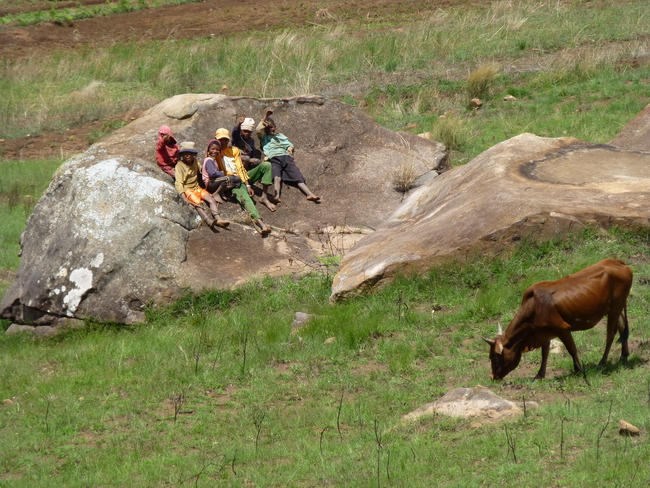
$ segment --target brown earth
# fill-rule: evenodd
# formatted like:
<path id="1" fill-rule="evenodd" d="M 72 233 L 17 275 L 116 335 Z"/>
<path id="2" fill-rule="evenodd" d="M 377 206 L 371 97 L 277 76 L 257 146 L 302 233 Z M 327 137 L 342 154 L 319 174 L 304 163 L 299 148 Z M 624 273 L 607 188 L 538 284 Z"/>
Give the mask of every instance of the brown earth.
<path id="1" fill-rule="evenodd" d="M 162 7 L 76 21 L 69 25 L 45 23 L 28 26 L 10 25 L 0 28 L 0 59 L 12 61 L 34 56 L 50 56 L 53 51 L 70 51 L 108 46 L 117 42 L 146 42 L 155 40 L 229 36 L 249 31 L 261 32 L 290 28 L 305 28 L 336 23 L 371 23 L 390 20 L 425 18 L 439 8 L 474 5 L 490 5 L 492 0 L 369 0 L 347 1 L 328 0 L 296 2 L 288 0 L 213 0 L 204 2 Z M 0 140 L 0 159 L 19 160 L 38 158 L 66 157 L 85 150 L 90 146 L 93 133 L 101 132 L 106 123 L 117 120 L 127 122 L 141 113 L 126 113 L 104 120 L 92 122 L 72 128 L 64 133 L 48 132 L 15 140 Z M 11 8 L 0 9 L 0 15 L 19 12 L 68 8 L 78 3 L 85 5 L 96 5 L 98 0 L 83 0 L 76 3 L 33 0 L 29 2 L 18 0 L 10 3 Z"/>

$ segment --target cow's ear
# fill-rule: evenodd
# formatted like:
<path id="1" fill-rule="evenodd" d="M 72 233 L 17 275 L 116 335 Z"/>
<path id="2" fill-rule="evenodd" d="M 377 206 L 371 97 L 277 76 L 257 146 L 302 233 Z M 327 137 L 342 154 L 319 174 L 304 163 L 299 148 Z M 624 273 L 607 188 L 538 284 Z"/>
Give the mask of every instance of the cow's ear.
<path id="1" fill-rule="evenodd" d="M 495 341 L 490 340 L 484 337 L 482 337 L 483 340 L 490 345 L 490 347 L 494 346 L 495 342 Z"/>
<path id="2" fill-rule="evenodd" d="M 496 342 L 495 347 L 495 352 L 498 354 L 503 354 L 503 351 L 504 347 L 501 341 L 500 340 Z"/>

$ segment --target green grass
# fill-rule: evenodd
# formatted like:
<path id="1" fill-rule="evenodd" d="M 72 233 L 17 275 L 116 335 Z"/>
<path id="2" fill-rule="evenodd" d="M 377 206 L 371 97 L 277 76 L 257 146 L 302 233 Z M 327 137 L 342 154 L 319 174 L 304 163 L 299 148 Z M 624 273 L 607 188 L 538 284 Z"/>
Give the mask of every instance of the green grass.
<path id="1" fill-rule="evenodd" d="M 24 12 L 0 16 L 0 26 L 15 23 L 22 26 L 35 24 L 45 22 L 50 22 L 72 26 L 74 21 L 94 17 L 125 13 L 143 9 L 153 8 L 165 5 L 178 5 L 195 2 L 198 0 L 137 0 L 135 1 L 123 0 L 112 2 L 108 1 L 102 4 L 84 6 L 80 5 L 76 7 L 60 9 L 53 7 L 49 10 L 42 10 L 31 12 Z"/>
<path id="2" fill-rule="evenodd" d="M 61 164 L 62 160 L 31 160 L 29 161 L 0 161 L 0 168 L 3 174 L 0 185 L 0 270 L 7 270 L 16 271 L 19 264 L 19 237 L 25 228 L 26 220 L 31 213 L 36 202 L 47 187 L 54 172 Z M 4 294 L 9 284 L 0 278 L 0 296 Z"/>
<path id="3" fill-rule="evenodd" d="M 446 138 L 454 142 L 453 164 L 462 164 L 498 142 L 526 131 L 549 137 L 568 135 L 599 143 L 607 142 L 649 102 L 650 65 L 642 63 L 638 69 L 627 68 L 619 61 L 647 54 L 650 29 L 650 15 L 645 2 L 601 2 L 586 8 L 582 2 L 555 3 L 519 2 L 509 8 L 498 2 L 488 9 L 442 9 L 409 22 L 397 18 L 393 23 L 362 24 L 355 22 L 292 31 L 256 33 L 225 38 L 157 41 L 145 44 L 116 43 L 112 46 L 4 62 L 0 66 L 0 138 L 14 138 L 47 130 L 63 131 L 68 127 L 132 110 L 145 109 L 170 96 L 188 92 L 218 93 L 225 84 L 233 95 L 264 97 L 322 94 L 357 105 L 387 128 L 440 133 L 441 115 L 448 114 L 460 121 L 456 130 Z M 484 105 L 478 115 L 465 109 L 471 95 L 485 93 Z M 471 74 L 487 67 L 492 70 L 487 86 L 477 85 Z M 518 97 L 517 102 L 502 102 L 506 93 Z"/>
<path id="4" fill-rule="evenodd" d="M 648 235 L 614 230 L 606 235 L 588 232 L 536 246 L 523 245 L 511 257 L 450 264 L 423 277 L 405 277 L 373 295 L 334 306 L 326 305 L 331 281 L 318 273 L 300 279 L 268 278 L 236 290 L 187 295 L 169 308 L 148 311 L 148 323 L 126 327 L 88 323 L 88 328 L 43 341 L 2 336 L 0 399 L 13 399 L 0 408 L 0 479 L 12 486 L 184 486 L 477 486 L 498 478 L 502 486 L 562 486 L 645 485 L 650 479 L 650 450 L 646 438 L 622 438 L 616 429 L 619 418 L 649 429 L 650 379 L 647 369 L 650 301 Z M 628 307 L 633 345 L 629 365 L 621 368 L 615 346 L 611 364 L 601 371 L 596 368 L 604 343 L 604 327 L 574 335 L 589 379 L 572 375 L 569 355 L 552 356 L 547 380 L 532 382 L 540 351 L 526 354 L 521 366 L 502 383 L 490 382 L 487 347 L 479 337 L 494 335 L 497 321 L 505 323 L 514 315 L 525 287 L 540 279 L 556 279 L 605 257 L 621 257 L 632 265 L 636 277 Z M 400 427 L 399 417 L 453 389 L 482 383 L 506 398 L 539 402 L 541 407 L 518 419 L 475 425 L 470 421 L 436 417 Z M 295 336 L 289 335 L 295 311 L 309 312 L 317 316 Z M 508 449 L 508 435 L 515 449 Z"/>

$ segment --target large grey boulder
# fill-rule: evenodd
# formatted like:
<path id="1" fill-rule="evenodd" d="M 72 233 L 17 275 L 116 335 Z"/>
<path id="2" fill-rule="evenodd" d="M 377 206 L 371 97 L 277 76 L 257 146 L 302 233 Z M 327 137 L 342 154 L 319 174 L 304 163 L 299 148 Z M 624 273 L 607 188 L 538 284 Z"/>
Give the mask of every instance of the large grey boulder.
<path id="1" fill-rule="evenodd" d="M 414 191 L 379 230 L 363 238 L 344 257 L 333 283 L 331 301 L 336 301 L 372 288 L 402 273 L 424 270 L 453 257 L 460 258 L 477 253 L 494 253 L 524 238 L 543 240 L 589 224 L 605 227 L 613 225 L 647 227 L 650 215 L 650 152 L 626 151 L 607 145 L 592 144 L 572 138 L 552 139 L 523 134 L 492 147 L 464 166 L 453 169 Z"/>
<path id="2" fill-rule="evenodd" d="M 343 252 L 357 239 L 381 224 L 400 203 L 403 195 L 394 188 L 393 170 L 405 164 L 425 180 L 449 168 L 446 150 L 442 145 L 408 134 L 386 130 L 352 106 L 318 97 L 275 99 L 230 98 L 219 94 L 178 95 L 148 110 L 143 116 L 62 165 L 30 217 L 21 240 L 22 257 L 18 275 L 0 303 L 0 316 L 19 323 L 31 323 L 49 316 L 55 322 L 62 317 L 90 318 L 127 323 L 143 321 L 145 305 L 167 303 L 187 288 L 198 290 L 211 286 L 230 287 L 257 275 L 301 272 L 319 263 L 314 256 L 323 251 Z M 227 204 L 223 213 L 234 221 L 228 230 L 213 231 L 201 225 L 195 211 L 184 204 L 176 192 L 170 179 L 155 163 L 155 143 L 160 125 L 170 126 L 178 141 L 193 141 L 202 152 L 219 127 L 232 129 L 238 113 L 258 119 L 270 107 L 279 128 L 296 146 L 296 161 L 311 188 L 324 198 L 321 204 L 308 203 L 296 188 L 285 188 L 282 204 L 274 214 L 262 206 L 261 215 L 275 230 L 270 237 L 262 239 L 237 205 Z"/>

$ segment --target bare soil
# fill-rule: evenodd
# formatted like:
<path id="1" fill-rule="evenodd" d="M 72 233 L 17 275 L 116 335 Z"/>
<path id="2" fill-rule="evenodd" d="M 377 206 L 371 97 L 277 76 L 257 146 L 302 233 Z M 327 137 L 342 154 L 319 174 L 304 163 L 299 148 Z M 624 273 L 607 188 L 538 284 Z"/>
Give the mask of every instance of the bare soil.
<path id="1" fill-rule="evenodd" d="M 492 4 L 491 0 L 366 0 L 347 1 L 327 0 L 296 2 L 289 0 L 211 0 L 204 2 L 161 7 L 114 15 L 80 20 L 68 25 L 45 23 L 28 26 L 10 25 L 0 28 L 0 59 L 12 61 L 25 57 L 50 56 L 53 51 L 71 51 L 108 46 L 118 42 L 131 42 L 142 43 L 154 40 L 231 36 L 247 32 L 265 32 L 290 28 L 304 28 L 337 23 L 397 21 L 418 18 L 425 18 L 438 8 Z M 20 139 L 0 141 L 0 159 L 19 160 L 38 158 L 66 157 L 89 148 L 91 132 L 98 131 L 109 120 L 127 120 L 140 114 L 128 113 L 105 120 L 99 120 L 69 129 L 66 133 L 48 132 Z M 99 0 L 84 0 L 77 2 L 42 0 L 16 0 L 11 2 L 0 2 L 0 15 L 30 11 L 70 8 L 79 4 L 94 5 Z"/>

